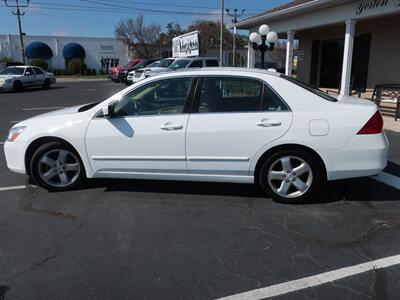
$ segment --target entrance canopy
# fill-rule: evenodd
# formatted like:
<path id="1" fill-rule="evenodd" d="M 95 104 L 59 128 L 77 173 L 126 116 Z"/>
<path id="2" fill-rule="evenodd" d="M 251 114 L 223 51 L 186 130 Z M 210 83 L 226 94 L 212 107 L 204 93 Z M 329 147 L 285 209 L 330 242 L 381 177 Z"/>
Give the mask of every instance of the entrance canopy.
<path id="1" fill-rule="evenodd" d="M 293 51 L 293 39 L 299 39 L 299 49 L 302 54 L 302 61 L 298 62 L 298 79 L 318 86 L 325 83 L 334 84 L 339 88 L 342 95 L 348 95 L 352 89 L 362 85 L 367 86 L 377 84 L 374 73 L 383 71 L 380 67 L 375 65 L 371 58 L 380 60 L 384 66 L 389 62 L 397 67 L 391 75 L 393 81 L 400 80 L 400 59 L 397 54 L 400 50 L 400 43 L 398 37 L 400 33 L 400 28 L 397 21 L 400 16 L 400 0 L 361 0 L 357 1 L 345 0 L 297 0 L 264 12 L 237 23 L 236 27 L 240 29 L 247 29 L 251 32 L 256 31 L 261 24 L 268 24 L 270 28 L 278 33 L 280 38 L 287 39 L 286 74 L 292 75 Z M 249 47 L 248 56 L 249 66 L 254 65 L 255 55 L 254 51 Z M 363 72 L 366 78 L 360 78 Z M 354 51 L 358 55 L 353 55 Z"/>

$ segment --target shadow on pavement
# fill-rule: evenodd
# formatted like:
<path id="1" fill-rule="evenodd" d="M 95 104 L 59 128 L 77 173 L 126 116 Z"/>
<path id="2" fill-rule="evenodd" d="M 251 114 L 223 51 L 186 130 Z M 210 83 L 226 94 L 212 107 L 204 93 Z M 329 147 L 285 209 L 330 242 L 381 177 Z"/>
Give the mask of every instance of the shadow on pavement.
<path id="1" fill-rule="evenodd" d="M 104 188 L 104 192 L 129 192 L 152 193 L 182 194 L 195 195 L 222 196 L 242 197 L 263 198 L 267 197 L 258 185 L 244 184 L 220 183 L 191 182 L 175 181 L 132 180 L 127 179 L 92 179 L 79 189 L 82 190 Z M 317 197 L 308 204 L 319 204 L 343 201 L 400 201 L 400 193 L 398 190 L 369 178 L 359 178 L 357 179 L 343 180 L 330 182 L 325 186 Z"/>

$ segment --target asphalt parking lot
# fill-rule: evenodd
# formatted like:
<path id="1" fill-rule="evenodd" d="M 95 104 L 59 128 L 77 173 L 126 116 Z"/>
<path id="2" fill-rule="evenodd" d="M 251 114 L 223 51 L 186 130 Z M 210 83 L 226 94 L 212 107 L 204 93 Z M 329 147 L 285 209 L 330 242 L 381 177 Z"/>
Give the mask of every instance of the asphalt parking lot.
<path id="1" fill-rule="evenodd" d="M 400 292 L 400 263 L 393 263 L 381 268 L 375 264 L 361 272 L 342 268 L 400 255 L 400 190 L 375 179 L 365 178 L 330 183 L 316 202 L 306 205 L 284 205 L 275 203 L 265 197 L 257 187 L 245 185 L 129 180 L 93 180 L 79 190 L 59 193 L 51 193 L 30 185 L 26 177 L 7 171 L 2 145 L 0 145 L 0 300 L 9 299 L 213 299 L 230 296 L 234 299 L 255 298 L 242 293 L 257 290 L 261 298 L 277 295 L 276 299 L 398 299 Z M 0 93 L 0 135 L 3 139 L 14 122 L 57 108 L 102 100 L 126 86 L 104 81 L 85 82 L 59 82 L 51 90 L 31 90 L 19 93 Z M 397 180 L 400 175 L 400 133 L 388 132 L 391 147 L 389 164 L 385 172 Z M 313 286 L 311 277 L 321 274 L 327 278 L 330 271 L 336 271 L 338 281 L 322 280 L 321 285 Z M 294 280 L 304 279 L 303 289 Z"/>

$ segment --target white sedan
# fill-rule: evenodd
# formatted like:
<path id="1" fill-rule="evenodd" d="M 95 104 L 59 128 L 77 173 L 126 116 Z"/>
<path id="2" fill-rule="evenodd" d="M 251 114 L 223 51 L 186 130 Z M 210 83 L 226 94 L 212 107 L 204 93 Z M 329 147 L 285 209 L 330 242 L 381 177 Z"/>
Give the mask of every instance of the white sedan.
<path id="1" fill-rule="evenodd" d="M 10 131 L 4 148 L 8 167 L 13 171 L 30 175 L 37 184 L 49 190 L 58 191 L 75 188 L 86 178 L 123 178 L 245 183 L 259 183 L 265 192 L 278 201 L 289 203 L 303 202 L 311 198 L 326 180 L 332 180 L 373 175 L 381 171 L 387 164 L 388 142 L 382 130 L 383 122 L 376 105 L 369 101 L 351 97 L 344 97 L 340 100 L 277 73 L 260 70 L 244 69 L 207 68 L 200 70 L 172 72 L 148 78 L 122 91 L 101 103 L 69 108 L 44 114 L 16 124 Z"/>
<path id="2" fill-rule="evenodd" d="M 45 71 L 39 67 L 31 66 L 12 66 L 14 67 L 9 67 L 0 72 L 0 90 L 9 91 L 20 91 L 24 89 L 30 87 L 42 87 L 46 89 L 56 82 L 54 74 Z"/>

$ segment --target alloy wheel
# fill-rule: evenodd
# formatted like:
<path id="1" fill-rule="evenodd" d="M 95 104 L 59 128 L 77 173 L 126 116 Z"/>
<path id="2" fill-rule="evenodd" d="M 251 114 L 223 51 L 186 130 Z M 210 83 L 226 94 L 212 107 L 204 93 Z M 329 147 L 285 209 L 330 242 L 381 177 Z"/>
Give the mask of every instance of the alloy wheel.
<path id="1" fill-rule="evenodd" d="M 271 165 L 268 171 L 267 177 L 270 188 L 278 195 L 285 198 L 296 198 L 305 194 L 311 186 L 313 181 L 313 174 L 312 169 L 308 163 L 302 158 L 295 156 L 284 156 L 275 160 Z"/>

